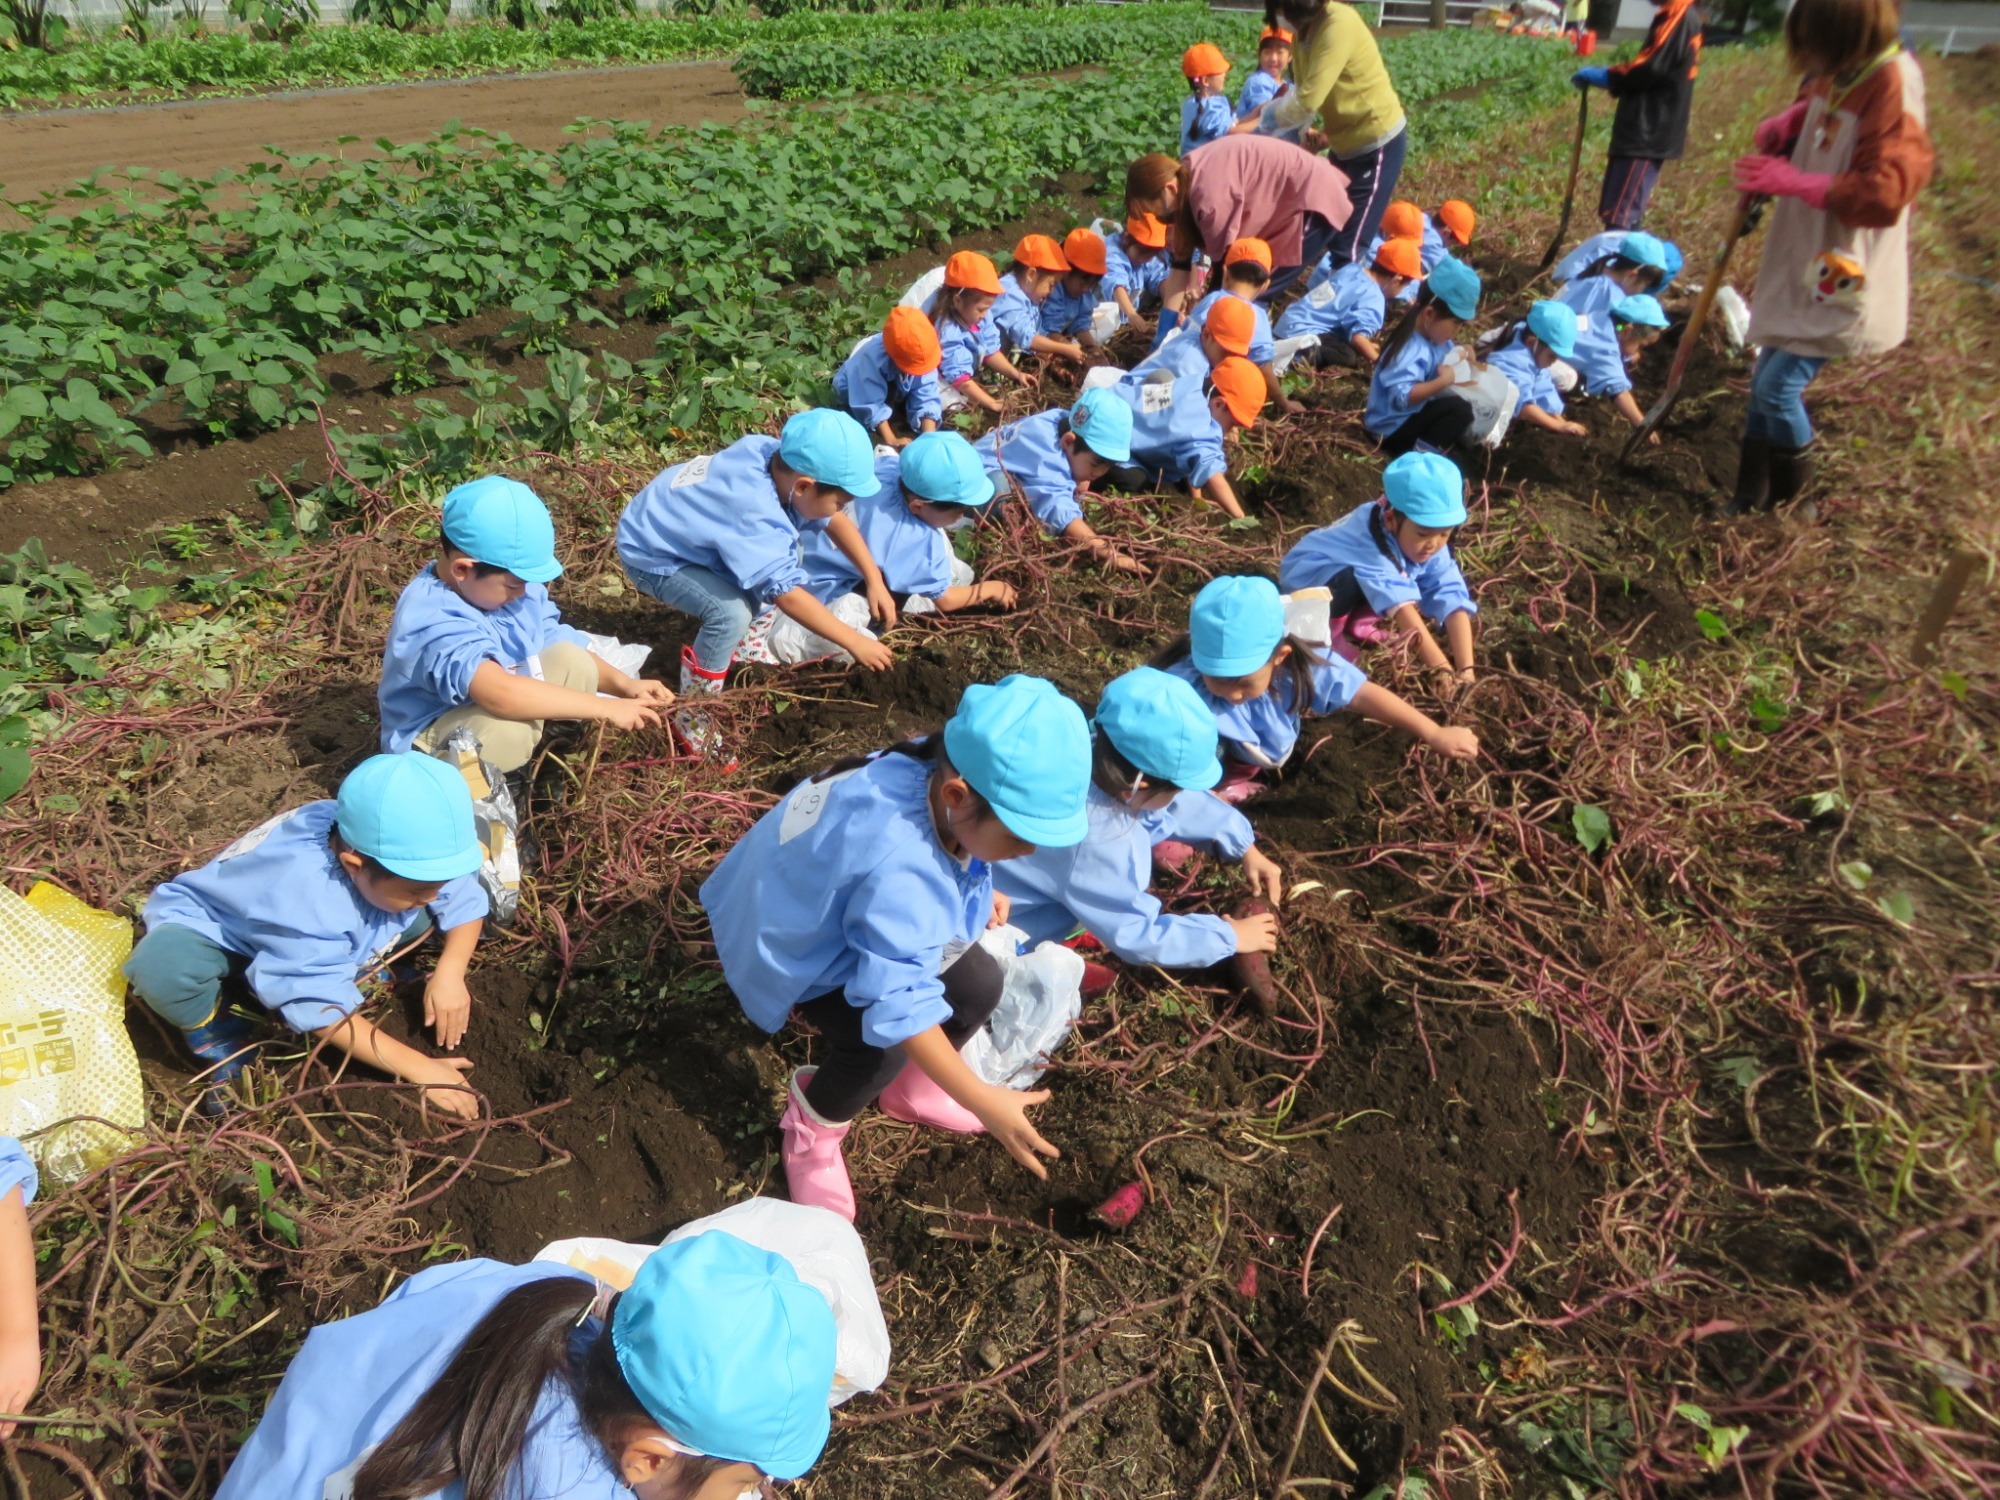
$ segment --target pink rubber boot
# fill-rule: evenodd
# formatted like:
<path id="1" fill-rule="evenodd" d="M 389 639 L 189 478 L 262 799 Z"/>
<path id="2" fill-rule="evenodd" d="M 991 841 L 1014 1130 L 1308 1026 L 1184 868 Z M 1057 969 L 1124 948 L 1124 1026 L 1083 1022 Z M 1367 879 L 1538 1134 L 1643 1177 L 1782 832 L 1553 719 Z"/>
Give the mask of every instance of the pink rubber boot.
<path id="1" fill-rule="evenodd" d="M 829 1209 L 852 1223 L 856 1214 L 856 1204 L 842 1149 L 852 1122 L 829 1122 L 820 1117 L 805 1100 L 803 1091 L 814 1070 L 802 1069 L 794 1073 L 787 1107 L 780 1121 L 783 1138 L 782 1156 L 792 1202 Z"/>
<path id="2" fill-rule="evenodd" d="M 986 1133 L 986 1127 L 979 1118 L 954 1100 L 913 1061 L 906 1063 L 902 1071 L 878 1097 L 877 1103 L 887 1113 L 896 1119 L 965 1134 Z"/>

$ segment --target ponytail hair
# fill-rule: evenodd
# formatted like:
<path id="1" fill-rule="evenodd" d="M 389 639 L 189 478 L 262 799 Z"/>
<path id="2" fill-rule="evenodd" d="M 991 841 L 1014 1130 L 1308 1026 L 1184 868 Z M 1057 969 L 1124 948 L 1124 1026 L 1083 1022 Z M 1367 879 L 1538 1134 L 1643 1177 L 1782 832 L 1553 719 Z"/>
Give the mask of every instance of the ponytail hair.
<path id="1" fill-rule="evenodd" d="M 944 750 L 944 735 L 941 729 L 911 736 L 880 751 L 843 757 L 806 778 L 809 782 L 817 784 L 862 767 L 885 755 L 899 755 L 919 762 L 948 775 L 957 775 Z M 989 800 L 967 781 L 966 785 L 972 799 L 969 805 L 974 816 L 982 820 L 994 815 Z M 354 1500 L 363 1500 L 358 1492 Z"/>
<path id="2" fill-rule="evenodd" d="M 1381 347 L 1375 367 L 1380 370 L 1408 340 L 1414 331 L 1418 315 L 1424 309 L 1433 305 L 1436 299 L 1427 281 L 1419 283 L 1418 293 L 1411 306 L 1406 310 L 1393 331 Z"/>
<path id="3" fill-rule="evenodd" d="M 1199 242 L 1192 209 L 1187 162 L 1163 153 L 1148 153 L 1137 158 L 1127 167 L 1125 195 L 1127 217 L 1133 215 L 1135 202 L 1161 200 L 1170 184 L 1177 184 L 1179 201 L 1175 213 L 1167 222 L 1169 260 L 1174 267 L 1186 269 Z"/>
<path id="4" fill-rule="evenodd" d="M 1646 266 L 1613 252 L 1601 256 L 1583 269 L 1575 279 L 1576 281 L 1620 271 L 1645 270 L 1650 280 L 1645 290 L 1649 292 L 1656 290 L 1663 282 L 1665 273 L 1661 268 Z"/>
<path id="5" fill-rule="evenodd" d="M 542 1393 L 551 1378 L 565 1382 L 577 1404 L 580 1426 L 598 1438 L 615 1468 L 613 1445 L 636 1427 L 657 1427 L 626 1381 L 616 1359 L 606 1320 L 588 1353 L 581 1379 L 570 1363 L 570 1339 L 598 1294 L 596 1282 L 556 1273 L 512 1289 L 474 1326 L 437 1379 L 357 1470 L 352 1487 L 353 1500 L 420 1500 L 458 1480 L 467 1500 L 507 1500 L 519 1486 L 512 1482 Z M 689 1497 L 728 1460 L 689 1457 L 683 1460 L 676 1492 Z"/>

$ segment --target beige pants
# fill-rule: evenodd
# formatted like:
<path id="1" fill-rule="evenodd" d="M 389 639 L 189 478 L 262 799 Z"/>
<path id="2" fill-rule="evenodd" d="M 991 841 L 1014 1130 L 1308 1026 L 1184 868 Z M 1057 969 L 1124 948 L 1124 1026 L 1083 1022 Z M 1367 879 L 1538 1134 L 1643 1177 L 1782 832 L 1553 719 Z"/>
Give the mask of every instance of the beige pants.
<path id="1" fill-rule="evenodd" d="M 441 715 L 420 733 L 412 747 L 422 753 L 431 754 L 456 727 L 469 726 L 478 742 L 483 760 L 502 773 L 514 772 L 527 763 L 544 730 L 543 720 L 504 720 L 470 703 Z M 549 684 L 595 695 L 598 684 L 598 664 L 591 654 L 575 644 L 560 641 L 544 649 L 539 656 L 542 679 Z"/>

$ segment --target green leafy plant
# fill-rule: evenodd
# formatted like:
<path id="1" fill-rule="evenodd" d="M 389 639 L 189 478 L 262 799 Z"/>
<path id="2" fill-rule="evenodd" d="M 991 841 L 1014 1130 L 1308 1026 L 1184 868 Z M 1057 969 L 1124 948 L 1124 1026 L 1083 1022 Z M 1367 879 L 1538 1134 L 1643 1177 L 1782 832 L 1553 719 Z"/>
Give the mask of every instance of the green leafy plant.
<path id="1" fill-rule="evenodd" d="M 1594 855 L 1606 846 L 1612 838 L 1613 826 L 1609 815 L 1602 808 L 1589 804 L 1577 804 L 1572 811 L 1571 825 L 1574 836 L 1587 852 Z"/>
<path id="2" fill-rule="evenodd" d="M 449 0 L 352 0 L 347 17 L 353 23 L 382 26 L 401 31 L 410 31 L 424 26 L 441 25 L 449 18 Z"/>
<path id="3" fill-rule="evenodd" d="M 1675 1414 L 1693 1424 L 1703 1434 L 1697 1450 L 1711 1472 L 1719 1472 L 1731 1453 L 1749 1437 L 1751 1431 L 1747 1426 L 1718 1424 L 1703 1407 L 1684 1402 L 1674 1406 Z"/>

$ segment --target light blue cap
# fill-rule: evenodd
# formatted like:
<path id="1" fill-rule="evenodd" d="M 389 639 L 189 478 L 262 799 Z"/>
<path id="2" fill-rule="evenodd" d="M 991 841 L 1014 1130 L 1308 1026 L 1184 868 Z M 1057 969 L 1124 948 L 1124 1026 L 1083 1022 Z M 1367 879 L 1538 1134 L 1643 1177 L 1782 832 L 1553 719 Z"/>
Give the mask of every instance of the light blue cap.
<path id="1" fill-rule="evenodd" d="M 806 1474 L 824 1447 L 830 1428 L 829 1400 L 835 1373 L 837 1327 L 828 1298 L 801 1280 L 788 1260 L 719 1229 L 661 1246 L 644 1261 L 613 1313 L 611 1335 L 619 1368 L 639 1402 L 671 1438 L 710 1457 L 752 1464 L 771 1477 L 787 1481 Z"/>
<path id="2" fill-rule="evenodd" d="M 1657 237 L 1642 231 L 1635 231 L 1625 235 L 1620 242 L 1618 252 L 1619 257 L 1639 265 L 1653 268 L 1664 272 L 1667 264 L 1664 245 Z"/>
<path id="3" fill-rule="evenodd" d="M 491 475 L 456 486 L 445 496 L 442 508 L 442 534 L 450 544 L 482 564 L 505 569 L 528 583 L 547 583 L 564 572 L 554 554 L 555 532 L 547 507 L 529 486 L 503 476 Z"/>
<path id="4" fill-rule="evenodd" d="M 1662 241 L 1664 265 L 1666 274 L 1663 283 L 1670 282 L 1680 273 L 1684 266 L 1684 256 L 1675 243 L 1670 241 Z"/>
<path id="5" fill-rule="evenodd" d="M 1424 283 L 1431 291 L 1435 300 L 1442 303 L 1453 316 L 1463 320 L 1476 316 L 1482 283 L 1475 271 L 1447 254 L 1438 260 L 1424 279 Z"/>
<path id="6" fill-rule="evenodd" d="M 1091 768 L 1090 734 L 1082 710 L 1045 679 L 1013 673 L 994 685 L 976 684 L 967 688 L 944 732 L 945 752 L 953 768 L 988 802 L 1005 826 L 1018 837 L 1039 847 L 1066 848 L 1080 843 L 1088 830 L 1086 800 Z"/>
<path id="7" fill-rule="evenodd" d="M 1546 300 L 1533 304 L 1526 319 L 1528 330 L 1559 359 L 1568 359 L 1573 355 L 1579 327 L 1577 316 L 1570 306 L 1560 301 Z"/>
<path id="8" fill-rule="evenodd" d="M 1082 393 L 1070 414 L 1070 429 L 1095 453 L 1109 462 L 1121 464 L 1130 462 L 1133 419 L 1131 406 L 1110 387 L 1099 387 Z"/>
<path id="9" fill-rule="evenodd" d="M 1459 526 L 1468 518 L 1464 500 L 1465 481 L 1457 465 L 1440 453 L 1413 451 L 1389 463 L 1384 474 L 1385 493 L 1391 507 L 1420 526 L 1436 528 Z"/>
<path id="10" fill-rule="evenodd" d="M 874 447 L 866 430 L 849 414 L 821 407 L 793 415 L 782 428 L 779 455 L 788 467 L 824 486 L 839 488 L 858 500 L 877 493 L 881 485 L 874 469 Z"/>
<path id="11" fill-rule="evenodd" d="M 1658 299 L 1649 294 L 1633 294 L 1621 298 L 1613 303 L 1610 310 L 1614 320 L 1659 329 L 1669 327 L 1669 320 Z"/>
<path id="12" fill-rule="evenodd" d="M 984 506 L 998 496 L 997 484 L 984 468 L 973 445 L 959 433 L 939 430 L 922 434 L 900 452 L 899 479 L 908 492 L 933 503 L 969 507 Z"/>
<path id="13" fill-rule="evenodd" d="M 477 872 L 482 862 L 482 849 L 475 831 L 471 793 L 457 768 L 427 754 L 377 754 L 360 763 L 342 782 L 337 795 L 336 829 L 349 849 L 372 858 L 395 875 L 418 882 L 448 881 Z"/>
<path id="14" fill-rule="evenodd" d="M 1268 579 L 1227 575 L 1213 579 L 1198 592 L 1190 613 L 1191 658 L 1198 671 L 1208 676 L 1234 678 L 1252 675 L 1268 664 L 1286 635 L 1285 612 L 1277 586 Z"/>
<path id="15" fill-rule="evenodd" d="M 1102 691 L 1095 722 L 1115 748 L 1144 775 L 1189 790 L 1209 790 L 1221 779 L 1222 769 L 1218 755 L 1219 735 L 1214 715 L 1187 680 L 1151 667 L 1140 667 L 1114 680 Z"/>

